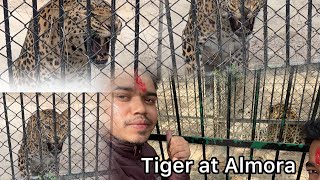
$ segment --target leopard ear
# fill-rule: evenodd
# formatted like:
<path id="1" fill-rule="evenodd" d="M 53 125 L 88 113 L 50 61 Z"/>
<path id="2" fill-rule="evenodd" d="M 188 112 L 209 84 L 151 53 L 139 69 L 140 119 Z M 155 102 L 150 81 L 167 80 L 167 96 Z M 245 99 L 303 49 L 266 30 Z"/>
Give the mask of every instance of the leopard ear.
<path id="1" fill-rule="evenodd" d="M 68 119 L 68 109 L 67 109 L 62 112 L 62 116 L 67 119 Z"/>

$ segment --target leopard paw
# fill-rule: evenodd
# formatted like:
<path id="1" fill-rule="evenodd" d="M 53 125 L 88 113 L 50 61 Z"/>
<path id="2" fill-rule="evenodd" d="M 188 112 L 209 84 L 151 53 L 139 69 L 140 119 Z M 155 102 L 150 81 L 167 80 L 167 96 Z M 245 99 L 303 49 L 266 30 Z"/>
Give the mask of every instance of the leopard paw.
<path id="1" fill-rule="evenodd" d="M 193 75 L 196 70 L 196 68 L 195 64 L 186 63 L 188 64 L 184 65 L 186 66 L 186 74 L 187 76 L 192 75 Z"/>

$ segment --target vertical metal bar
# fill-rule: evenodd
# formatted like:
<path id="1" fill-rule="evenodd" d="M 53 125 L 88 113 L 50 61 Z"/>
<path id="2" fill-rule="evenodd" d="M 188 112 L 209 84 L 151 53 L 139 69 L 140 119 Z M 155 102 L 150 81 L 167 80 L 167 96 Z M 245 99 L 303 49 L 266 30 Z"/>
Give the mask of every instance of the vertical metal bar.
<path id="1" fill-rule="evenodd" d="M 315 84 L 317 85 L 319 80 L 320 74 L 319 70 L 320 72 L 320 64 L 317 64 L 317 74 L 316 83 Z M 312 97 L 311 104 L 313 104 L 316 92 L 317 89 L 315 87 L 314 90 Z M 310 108 L 308 114 L 308 118 L 306 119 L 310 119 L 311 111 L 312 113 L 312 108 Z"/>
<path id="2" fill-rule="evenodd" d="M 263 5 L 263 25 L 264 47 L 264 71 L 262 89 L 262 93 L 261 97 L 262 97 L 260 105 L 260 112 L 259 119 L 263 118 L 262 117 L 262 111 L 264 102 L 264 98 L 265 88 L 267 72 L 268 60 L 268 15 L 267 17 L 268 11 L 268 5 L 267 0 L 266 0 Z M 259 128 L 261 127 L 261 123 L 259 123 Z"/>
<path id="3" fill-rule="evenodd" d="M 71 175 L 71 158 L 72 160 L 71 151 L 71 143 L 72 145 L 71 138 L 71 119 L 70 121 L 71 117 L 71 110 L 70 112 L 71 106 L 71 93 L 68 93 L 68 175 Z"/>
<path id="4" fill-rule="evenodd" d="M 82 93 L 82 179 L 85 179 L 85 116 L 86 118 L 85 111 L 86 107 L 85 100 L 85 93 Z"/>
<path id="5" fill-rule="evenodd" d="M 56 112 L 56 108 L 55 93 L 52 94 L 53 102 L 53 120 L 54 128 L 53 126 L 54 134 L 54 140 L 56 144 L 58 144 L 57 135 L 57 125 Z M 56 167 L 58 167 L 59 163 L 57 159 L 57 153 L 58 152 L 54 151 L 54 162 Z M 59 175 L 59 173 L 58 168 L 56 172 L 55 173 L 57 178 Z"/>
<path id="6" fill-rule="evenodd" d="M 113 120 L 114 110 L 113 104 L 114 102 L 114 97 L 112 93 L 111 95 L 111 104 L 110 121 L 110 133 L 114 132 L 113 131 L 113 124 L 114 118 Z M 108 149 L 109 155 L 110 153 L 109 157 L 109 161 L 108 165 L 109 169 L 107 170 L 111 171 L 112 163 L 112 153 L 113 155 L 112 148 L 113 150 L 112 146 L 113 146 L 111 142 L 110 144 Z M 111 79 L 113 85 L 114 77 L 114 68 L 112 73 L 111 71 L 112 76 Z M 107 179 L 111 179 L 111 174 L 109 174 Z M 110 142 L 112 141 L 113 137 L 111 135 L 110 138 Z"/>
<path id="7" fill-rule="evenodd" d="M 247 85 L 246 87 L 247 77 L 247 70 L 245 67 L 244 71 L 244 75 L 243 86 L 243 93 L 242 98 L 243 96 L 242 101 L 242 108 L 243 112 L 242 113 L 242 117 L 240 118 L 244 119 L 245 102 L 246 98 L 246 89 Z"/>
<path id="8" fill-rule="evenodd" d="M 165 0 L 165 4 L 166 14 L 167 24 L 169 35 L 170 47 L 172 60 L 173 74 L 171 81 L 173 93 L 175 110 L 176 114 L 177 123 L 178 131 L 179 136 L 181 136 L 181 132 L 180 121 L 178 104 L 177 97 L 176 89 L 175 84 L 175 79 L 178 83 L 177 72 L 177 68 L 175 54 L 174 41 L 173 37 L 173 33 L 171 17 L 170 11 L 169 0 Z"/>
<path id="9" fill-rule="evenodd" d="M 187 109 L 187 121 L 191 122 L 190 121 L 190 117 L 189 119 L 190 116 L 190 113 L 189 100 L 188 86 L 188 82 L 186 77 L 185 80 L 185 89 L 186 95 Z M 192 119 L 191 121 L 193 121 Z"/>
<path id="10" fill-rule="evenodd" d="M 242 57 L 244 61 L 244 65 L 246 68 L 247 62 L 248 64 L 247 59 L 247 48 L 246 44 L 247 46 L 246 40 L 245 31 L 242 31 L 242 35 L 243 34 L 241 38 L 242 42 L 241 41 L 242 45 L 242 49 L 241 49 L 243 53 L 242 56 Z M 241 1 L 241 6 L 240 10 L 241 16 L 241 24 L 245 24 L 245 12 L 244 14 L 245 10 L 245 6 L 244 4 L 245 0 L 241 0 L 240 3 Z"/>
<path id="11" fill-rule="evenodd" d="M 252 124 L 251 141 L 253 141 L 255 140 L 256 132 L 256 125 L 258 109 L 259 100 L 260 84 L 261 74 L 261 70 L 257 70 L 256 72 L 255 70 L 256 83 L 255 88 L 256 86 L 255 91 L 254 104 L 253 113 Z M 254 149 L 252 148 L 250 148 L 250 160 L 254 159 L 253 158 L 253 153 Z M 249 180 L 251 177 L 251 172 L 249 175 Z"/>
<path id="12" fill-rule="evenodd" d="M 115 46 L 117 38 L 116 30 L 115 28 L 116 10 L 116 0 L 111 0 L 111 9 L 112 13 L 111 20 L 111 40 L 110 38 L 111 44 L 111 84 L 115 83 L 114 82 L 115 74 Z M 114 111 L 113 107 L 114 99 L 113 95 L 111 95 L 111 104 L 110 121 L 110 132 L 112 132 L 113 126 L 113 117 Z M 112 164 L 111 160 L 112 154 L 112 143 L 110 143 L 108 150 L 110 154 L 109 157 L 109 161 L 108 166 L 109 164 L 109 170 L 111 170 Z M 108 178 L 110 179 L 110 173 Z M 112 137 L 111 140 L 109 141 L 112 141 Z"/>
<path id="13" fill-rule="evenodd" d="M 305 92 L 306 86 L 307 81 L 309 73 L 309 67 L 307 64 L 306 69 L 307 67 L 306 72 L 306 73 L 303 86 L 301 99 L 299 107 L 300 111 L 299 109 L 298 120 L 300 120 L 302 107 L 303 105 Z"/>
<path id="14" fill-rule="evenodd" d="M 159 145 L 161 153 L 161 154 L 162 159 L 166 158 L 164 156 L 164 152 L 162 142 L 163 141 L 159 140 Z M 159 125 L 157 122 L 156 127 L 157 134 L 161 134 Z"/>
<path id="15" fill-rule="evenodd" d="M 163 96 L 165 104 L 165 108 L 166 112 L 165 110 L 167 118 L 166 118 L 169 122 L 169 116 L 168 111 L 169 113 L 168 108 L 168 106 L 166 98 L 166 92 L 165 94 L 166 91 L 165 90 L 163 80 L 161 84 L 162 84 L 163 94 Z"/>
<path id="16" fill-rule="evenodd" d="M 161 65 L 162 55 L 162 43 L 163 35 L 162 37 L 163 29 L 163 18 L 164 14 L 163 12 L 164 8 L 163 1 L 161 0 L 159 2 L 159 14 L 158 35 L 158 41 L 157 58 L 156 56 L 157 64 L 157 77 L 161 77 L 162 71 Z"/>
<path id="17" fill-rule="evenodd" d="M 277 75 L 277 69 L 274 69 L 273 80 L 272 84 L 273 84 L 272 88 L 270 101 L 269 108 L 270 109 L 271 108 L 273 103 L 273 99 L 275 88 L 275 83 Z M 266 118 L 270 119 L 271 117 L 271 113 L 269 113 L 269 117 Z"/>
<path id="18" fill-rule="evenodd" d="M 137 0 L 135 2 L 135 32 L 134 49 L 134 72 L 137 72 L 138 68 L 139 58 L 139 36 L 140 32 L 139 34 L 140 17 L 140 2 L 141 1 Z"/>
<path id="19" fill-rule="evenodd" d="M 228 69 L 227 74 L 228 72 L 227 83 L 228 81 L 227 90 L 227 116 L 226 121 L 227 126 L 226 133 L 226 138 L 229 139 L 230 139 L 230 129 L 231 113 L 231 100 L 232 84 L 232 74 L 231 70 Z M 230 147 L 228 146 L 226 146 L 226 162 L 228 162 L 230 155 Z M 226 173 L 226 179 L 228 179 L 229 173 Z"/>
<path id="20" fill-rule="evenodd" d="M 182 109 L 181 104 L 182 104 L 181 102 L 180 87 L 179 83 L 180 85 L 179 81 L 180 83 L 179 78 L 177 75 L 177 92 L 178 92 L 177 96 L 178 98 L 179 96 L 178 101 L 177 105 L 178 103 L 178 108 L 181 109 Z M 179 113 L 179 117 L 182 116 L 183 116 L 182 111 L 179 111 L 180 115 Z M 181 129 L 185 129 L 183 127 L 183 123 L 181 123 L 180 126 Z M 182 130 L 181 131 L 182 133 Z"/>
<path id="21" fill-rule="evenodd" d="M 301 158 L 300 162 L 297 176 L 297 180 L 300 180 L 302 171 L 304 165 L 305 155 L 306 157 L 306 152 L 303 152 Z"/>
<path id="22" fill-rule="evenodd" d="M 25 163 L 27 164 L 25 164 L 27 175 L 27 179 L 29 179 L 30 178 L 29 173 L 29 161 L 28 159 L 29 149 L 27 145 L 28 133 L 27 135 L 26 124 L 24 111 L 25 107 L 24 109 L 23 93 L 20 93 L 20 100 L 21 114 L 22 120 L 23 136 L 23 143 L 25 147 Z"/>
<path id="23" fill-rule="evenodd" d="M 261 98 L 260 109 L 259 118 L 261 121 L 262 115 L 262 109 L 264 109 L 263 105 L 264 103 L 265 86 L 266 84 L 266 75 L 267 77 L 266 69 L 264 69 L 262 84 L 262 89 Z M 259 130 L 261 127 L 261 123 L 259 123 Z M 259 136 L 259 140 L 260 140 L 260 136 L 258 135 Z"/>
<path id="24" fill-rule="evenodd" d="M 309 120 L 313 120 L 311 121 L 315 120 L 316 115 L 319 107 L 320 95 L 320 84 L 319 86 L 315 102 L 313 109 L 312 116 L 311 114 L 311 119 Z"/>
<path id="25" fill-rule="evenodd" d="M 36 63 L 36 82 L 39 82 L 40 80 L 40 61 L 39 46 L 39 32 L 38 25 L 39 20 L 37 6 L 37 0 L 32 0 L 33 14 L 33 30 L 34 46 L 35 58 L 34 56 Z"/>
<path id="26" fill-rule="evenodd" d="M 221 22 L 222 24 L 221 19 L 221 15 L 219 6 L 220 8 L 220 1 L 212 1 L 212 7 L 217 7 L 216 10 L 215 15 L 216 13 L 216 25 L 218 37 L 217 36 L 218 40 L 218 56 L 221 60 L 222 58 L 222 38 L 221 29 L 222 31 Z"/>
<path id="27" fill-rule="evenodd" d="M 99 164 L 99 158 L 98 160 L 99 154 L 99 133 L 100 125 L 99 127 L 100 118 L 99 120 L 100 114 L 100 93 L 97 93 L 97 109 L 96 114 L 97 112 L 96 121 L 97 121 L 96 128 L 96 146 L 95 159 L 96 157 L 95 162 L 96 162 L 95 167 L 95 179 L 100 179 L 98 178 Z"/>
<path id="28" fill-rule="evenodd" d="M 221 1 L 213 1 L 212 4 L 213 7 L 217 7 L 216 10 L 216 22 L 217 30 L 218 38 L 217 36 L 218 42 L 218 55 L 219 59 L 223 59 L 222 54 L 222 45 L 223 47 L 222 40 L 222 26 L 223 22 L 221 22 L 221 18 L 220 6 Z M 221 97 L 219 94 L 221 93 L 221 89 L 220 80 L 221 80 L 218 75 L 217 79 L 216 90 L 216 94 L 218 94 L 217 99 L 217 103 L 218 107 L 217 108 L 219 118 L 221 114 L 221 110 L 222 102 Z M 226 178 L 227 177 L 230 175 L 226 174 Z M 215 95 L 214 93 L 213 96 Z"/>
<path id="29" fill-rule="evenodd" d="M 171 15 L 170 10 L 171 12 L 171 8 L 168 0 L 165 0 L 165 4 L 166 14 L 167 24 L 169 35 L 170 48 L 171 52 L 172 62 L 173 70 L 173 74 L 176 80 L 177 71 L 177 67 L 176 62 L 174 42 L 173 33 L 172 22 Z"/>
<path id="30" fill-rule="evenodd" d="M 288 109 L 289 102 L 291 89 L 292 87 L 293 75 L 295 67 L 288 67 L 290 68 L 288 84 L 286 94 L 284 107 L 284 111 L 283 111 L 281 123 L 279 136 L 278 137 L 278 143 L 283 141 L 283 134 L 286 118 L 286 113 Z M 280 151 L 278 147 L 277 149 L 275 158 L 275 162 L 278 161 Z M 272 176 L 273 180 L 275 177 L 276 173 L 274 172 Z"/>
<path id="31" fill-rule="evenodd" d="M 8 10 L 9 12 L 8 5 L 8 0 L 3 0 L 3 6 L 4 16 L 5 30 L 6 48 L 7 58 L 7 62 L 9 77 L 9 83 L 11 88 L 12 88 L 13 78 L 13 72 L 12 67 L 13 63 L 12 56 L 11 41 L 10 28 L 9 15 Z"/>
<path id="32" fill-rule="evenodd" d="M 162 159 L 166 158 L 164 156 L 164 152 L 162 144 L 162 141 L 161 140 L 157 141 L 159 142 L 160 152 L 161 150 L 161 155 Z M 156 128 L 157 134 L 161 134 L 160 128 L 159 125 L 159 119 L 156 125 Z M 161 116 L 159 106 L 160 108 L 159 104 L 159 100 L 157 100 L 157 103 L 158 113 L 161 120 Z M 166 109 L 167 117 L 166 119 L 168 119 L 168 112 Z M 167 103 L 165 103 L 166 108 L 167 110 Z M 165 92 L 164 88 L 163 87 L 163 92 Z M 162 83 L 162 88 L 163 86 L 163 81 Z M 165 100 L 165 97 L 164 98 Z"/>
<path id="33" fill-rule="evenodd" d="M 88 74 L 86 78 L 87 78 L 88 83 L 91 84 L 91 71 L 92 55 L 93 55 L 92 48 L 92 43 L 93 39 L 92 39 L 91 22 L 91 10 L 92 12 L 91 5 L 91 0 L 87 0 L 86 3 L 86 16 L 87 24 L 86 28 L 87 30 L 87 37 L 89 37 L 85 40 L 87 40 L 87 49 L 88 57 L 87 72 Z M 77 3 L 79 3 L 78 1 Z"/>
<path id="34" fill-rule="evenodd" d="M 251 139 L 255 139 L 256 122 L 257 112 L 257 107 L 259 102 L 259 98 L 260 80 L 261 74 L 260 70 L 258 70 L 258 74 L 257 76 L 257 71 L 254 71 L 253 76 L 253 81 L 254 79 L 252 90 L 251 105 L 250 119 L 252 119 Z M 253 157 L 253 153 L 254 149 L 252 148 L 250 148 L 250 159 L 251 161 Z M 249 179 L 251 179 L 251 173 L 249 173 L 248 178 Z"/>
<path id="35" fill-rule="evenodd" d="M 264 45 L 264 68 L 266 71 L 268 64 L 268 6 L 267 4 L 268 0 L 265 0 L 265 4 L 263 6 L 263 33 L 264 39 L 263 37 L 264 41 L 263 43 Z"/>
<path id="36" fill-rule="evenodd" d="M 116 30 L 115 27 L 116 11 L 116 0 L 112 0 L 111 3 L 111 10 L 112 14 L 111 19 L 111 40 L 110 38 L 111 46 L 111 77 L 112 81 L 114 79 L 115 67 L 115 46 L 117 38 Z"/>
<path id="37" fill-rule="evenodd" d="M 11 173 L 12 179 L 15 179 L 14 167 L 13 154 L 12 149 L 11 138 L 12 138 L 10 134 L 10 123 L 8 119 L 8 109 L 6 101 L 6 94 L 4 93 L 2 93 L 3 99 L 4 111 L 5 115 L 6 127 L 6 132 L 8 141 L 9 153 L 11 168 L 12 175 Z"/>
<path id="38" fill-rule="evenodd" d="M 193 75 L 193 88 L 195 93 L 196 91 L 197 88 L 196 87 L 196 79 Z M 198 109 L 197 105 L 198 103 L 197 102 L 197 98 L 195 95 L 194 97 L 195 109 Z M 198 111 L 195 111 L 196 115 L 195 113 L 195 116 L 198 117 Z"/>
<path id="39" fill-rule="evenodd" d="M 41 93 L 36 93 L 36 115 L 37 125 L 39 136 L 39 141 L 38 139 L 39 143 L 38 141 L 40 148 L 39 146 L 40 152 L 39 151 L 40 159 L 40 164 L 43 164 L 43 154 L 42 149 L 43 149 L 42 145 L 43 147 L 43 142 L 42 142 L 43 140 L 41 135 L 42 131 L 41 124 L 42 123 L 40 117 L 40 110 L 39 95 Z"/>
<path id="40" fill-rule="evenodd" d="M 312 23 L 312 9 L 313 7 L 312 0 L 308 0 L 308 11 L 307 28 L 308 33 L 307 36 L 307 63 L 310 64 L 311 62 L 311 47 L 312 49 L 311 41 Z"/>
<path id="41" fill-rule="evenodd" d="M 175 113 L 177 122 L 178 133 L 180 137 L 181 135 L 181 128 L 180 117 L 178 103 L 176 90 L 175 83 L 175 78 L 173 77 L 172 76 L 171 80 L 173 95 L 174 104 L 176 115 Z"/>
<path id="42" fill-rule="evenodd" d="M 171 81 L 172 77 L 169 77 L 169 81 L 168 81 L 170 92 L 170 98 L 171 102 L 169 103 L 171 103 L 171 107 L 170 107 L 173 111 L 173 116 L 175 116 L 176 112 L 174 108 L 174 103 L 173 92 L 172 83 L 171 84 L 172 79 Z"/>
<path id="43" fill-rule="evenodd" d="M 234 83 L 233 91 L 231 95 L 232 98 L 233 96 L 233 105 L 232 103 L 233 109 L 232 116 L 233 120 L 235 120 L 237 119 L 236 112 L 236 102 L 238 97 L 237 96 L 237 82 L 238 84 L 237 79 L 237 77 L 235 76 L 232 77 L 232 82 L 234 82 L 233 85 Z M 236 124 L 238 122 L 234 121 L 233 121 L 232 126 L 233 130 L 237 127 Z M 240 139 L 242 139 L 239 136 L 237 137 Z M 232 137 L 230 136 L 230 138 L 234 138 Z M 242 125 L 243 127 L 243 122 Z M 231 128 L 231 124 L 230 127 Z M 231 129 L 229 130 L 231 131 Z"/>
<path id="44" fill-rule="evenodd" d="M 292 108 L 293 101 L 294 101 L 293 97 L 295 96 L 296 84 L 298 73 L 297 74 L 298 70 L 299 67 L 296 67 L 295 69 L 293 82 L 292 87 L 292 91 L 288 106 L 288 109 Z M 299 134 L 295 134 L 293 138 L 293 141 L 294 141 L 295 141 L 297 136 L 301 136 Z M 284 143 L 285 141 L 285 140 L 287 136 L 284 137 Z M 287 130 L 284 132 L 288 131 L 288 127 Z M 298 128 L 296 125 L 296 129 Z M 286 132 L 285 134 L 287 134 Z M 293 142 L 291 142 L 293 143 L 295 143 Z"/>
<path id="45" fill-rule="evenodd" d="M 61 84 L 59 85 L 64 85 L 65 83 L 65 72 L 66 66 L 65 61 L 64 44 L 64 37 L 65 35 L 63 29 L 64 31 L 64 0 L 59 0 L 59 22 L 58 26 L 59 30 L 59 36 L 60 40 L 59 45 L 60 49 L 60 53 L 61 63 L 60 61 L 61 67 Z"/>
<path id="46" fill-rule="evenodd" d="M 255 99 L 255 95 L 254 91 L 255 93 L 256 83 L 257 85 L 256 71 L 253 72 L 255 73 L 250 72 L 250 74 L 253 74 L 253 79 L 254 83 L 253 81 L 252 92 L 253 92 L 251 98 L 251 108 L 250 115 L 250 119 L 253 119 L 253 112 Z"/>
<path id="47" fill-rule="evenodd" d="M 284 109 L 281 122 L 280 131 L 278 138 L 278 143 L 283 141 L 283 137 L 282 137 L 284 125 L 285 125 L 285 120 L 286 114 L 288 107 L 289 99 L 292 83 L 292 81 L 294 69 L 293 67 L 290 67 L 289 77 L 286 95 Z M 286 71 L 290 64 L 289 60 L 290 56 L 290 0 L 286 0 L 286 63 L 285 61 L 286 67 Z M 275 161 L 277 161 L 279 156 L 280 150 L 277 148 L 275 159 Z M 275 171 L 272 176 L 272 179 L 274 180 L 276 175 Z"/>
<path id="48" fill-rule="evenodd" d="M 282 104 L 283 101 L 285 90 L 283 87 L 281 90 L 281 96 L 280 101 Z M 285 72 L 283 81 L 283 85 L 284 87 L 286 82 L 287 70 L 289 68 L 285 68 Z M 281 130 L 282 127 L 280 123 L 280 130 Z M 277 136 L 278 138 L 279 136 L 280 132 L 279 133 Z M 281 116 L 281 120 L 282 122 L 282 118 Z M 289 79 L 288 82 L 289 84 Z M 288 92 L 288 89 L 287 90 Z M 278 140 L 279 142 L 279 139 Z"/>
<path id="49" fill-rule="evenodd" d="M 110 41 L 111 47 L 111 82 L 112 86 L 114 84 L 115 72 L 115 46 L 117 38 L 116 29 L 115 30 L 116 11 L 116 0 L 111 0 L 111 10 L 112 14 L 111 19 L 111 37 Z M 113 130 L 113 121 L 114 107 L 113 109 L 114 98 L 112 94 L 111 95 L 111 102 L 110 123 L 110 132 L 114 131 Z M 112 143 L 110 143 L 110 145 L 108 148 L 109 156 L 109 160 L 108 165 L 109 169 L 107 170 L 111 170 L 112 164 L 111 158 L 112 156 Z M 108 179 L 112 178 L 111 177 L 110 173 L 108 176 Z M 112 141 L 112 137 L 111 136 L 110 141 Z M 107 95 L 108 97 L 108 94 Z"/>
<path id="50" fill-rule="evenodd" d="M 201 134 L 202 138 L 203 137 L 205 136 L 204 123 L 203 103 L 202 90 L 201 75 L 200 62 L 200 58 L 198 48 L 199 50 L 198 35 L 198 29 L 196 17 L 197 15 L 196 13 L 197 9 L 197 5 L 195 0 L 191 0 L 192 14 L 190 14 L 192 17 L 192 22 L 194 26 L 194 36 L 196 44 L 196 53 L 195 55 L 197 67 L 197 77 L 198 81 L 199 99 L 200 118 Z M 203 159 L 206 159 L 206 148 L 205 143 L 202 143 L 202 153 Z M 207 174 L 204 174 L 205 180 L 207 179 Z"/>
<path id="51" fill-rule="evenodd" d="M 212 105 L 211 107 L 209 102 L 209 105 L 207 102 L 206 106 L 209 107 L 208 110 L 209 112 L 212 107 L 212 113 L 213 121 L 211 122 L 216 123 L 214 119 L 215 117 L 216 119 L 215 114 L 216 110 L 217 112 L 217 107 L 214 106 L 216 105 L 214 105 L 216 97 L 215 98 L 216 92 L 216 88 L 214 87 L 216 87 L 215 83 L 214 79 L 215 81 L 215 75 L 217 74 L 213 73 L 212 74 L 212 93 L 211 91 L 212 95 Z M 204 97 L 206 89 L 205 91 L 205 86 L 206 80 L 205 82 L 205 77 L 202 78 L 202 79 L 204 83 L 201 84 L 203 84 L 202 88 L 204 92 L 201 94 L 203 94 L 203 98 Z M 205 71 L 203 70 L 204 75 L 205 75 Z M 215 131 L 214 133 L 216 134 Z"/>
<path id="52" fill-rule="evenodd" d="M 286 0 L 286 24 L 285 22 L 286 26 L 286 63 L 285 61 L 286 67 L 289 65 L 290 65 L 289 58 L 290 60 L 290 25 L 291 27 L 290 22 L 290 0 Z"/>

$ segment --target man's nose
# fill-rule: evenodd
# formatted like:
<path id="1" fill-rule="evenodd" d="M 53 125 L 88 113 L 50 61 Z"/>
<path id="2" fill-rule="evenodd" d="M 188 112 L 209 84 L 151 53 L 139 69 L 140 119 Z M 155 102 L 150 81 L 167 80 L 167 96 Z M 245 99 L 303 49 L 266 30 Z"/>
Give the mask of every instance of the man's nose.
<path id="1" fill-rule="evenodd" d="M 132 97 L 131 107 L 134 114 L 145 114 L 146 112 L 146 108 L 143 98 L 141 96 L 137 96 L 133 98 Z"/>

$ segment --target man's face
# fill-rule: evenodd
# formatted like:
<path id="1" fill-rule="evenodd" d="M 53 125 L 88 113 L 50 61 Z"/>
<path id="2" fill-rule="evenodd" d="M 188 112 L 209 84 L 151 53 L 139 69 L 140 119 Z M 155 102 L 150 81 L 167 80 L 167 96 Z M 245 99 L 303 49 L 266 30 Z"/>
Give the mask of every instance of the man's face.
<path id="1" fill-rule="evenodd" d="M 309 155 L 309 160 L 306 164 L 306 168 L 309 174 L 309 180 L 320 180 L 320 140 L 313 140 L 311 146 L 310 144 Z"/>
<path id="2" fill-rule="evenodd" d="M 134 77 L 126 73 L 123 73 L 115 79 L 114 83 L 112 86 L 112 92 L 109 97 L 110 102 L 113 96 L 113 104 L 112 104 L 109 112 L 111 115 L 111 109 L 113 109 L 113 116 L 109 119 L 111 119 L 111 134 L 117 138 L 124 141 L 140 144 L 146 142 L 155 126 L 157 121 L 157 114 L 156 103 L 157 97 L 155 88 L 152 80 L 150 76 L 146 74 L 139 76 Z"/>

